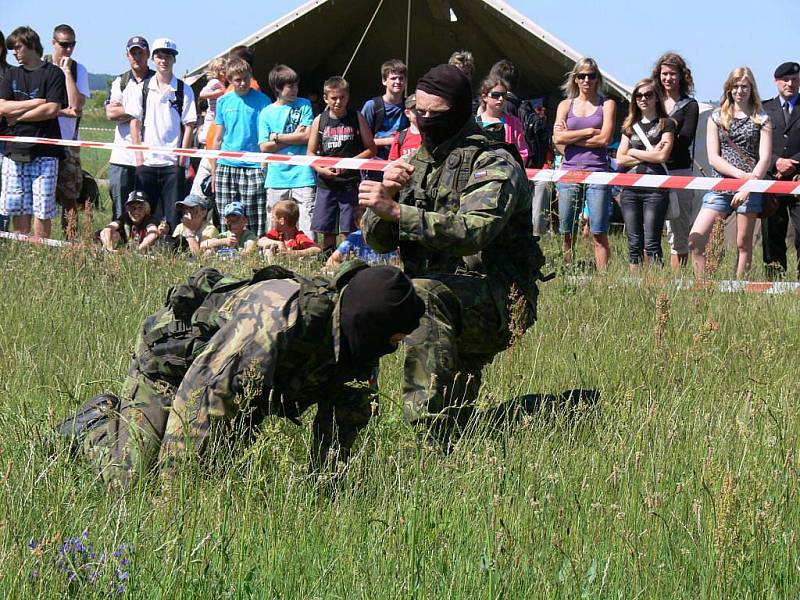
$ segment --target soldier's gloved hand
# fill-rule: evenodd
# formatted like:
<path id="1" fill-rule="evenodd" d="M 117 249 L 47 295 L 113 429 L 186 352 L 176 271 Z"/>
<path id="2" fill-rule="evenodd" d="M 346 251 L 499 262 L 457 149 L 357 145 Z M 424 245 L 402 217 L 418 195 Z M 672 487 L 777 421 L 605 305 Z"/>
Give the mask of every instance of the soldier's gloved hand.
<path id="1" fill-rule="evenodd" d="M 370 208 L 377 216 L 383 220 L 390 222 L 398 222 L 400 218 L 400 206 L 386 188 L 386 187 L 379 182 L 364 180 L 359 186 L 359 205 L 366 208 Z"/>
<path id="2" fill-rule="evenodd" d="M 413 166 L 401 159 L 399 159 L 388 165 L 384 171 L 382 183 L 390 195 L 394 196 L 404 187 L 410 184 L 414 170 Z"/>

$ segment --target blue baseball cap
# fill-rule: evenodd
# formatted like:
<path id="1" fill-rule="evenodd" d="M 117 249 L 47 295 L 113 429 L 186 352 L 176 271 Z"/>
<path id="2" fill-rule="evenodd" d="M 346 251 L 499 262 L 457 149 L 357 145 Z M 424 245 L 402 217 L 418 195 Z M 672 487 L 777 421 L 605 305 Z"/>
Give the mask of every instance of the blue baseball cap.
<path id="1" fill-rule="evenodd" d="M 234 216 L 246 216 L 245 208 L 241 202 L 235 201 L 226 205 L 223 211 L 223 217 Z"/>

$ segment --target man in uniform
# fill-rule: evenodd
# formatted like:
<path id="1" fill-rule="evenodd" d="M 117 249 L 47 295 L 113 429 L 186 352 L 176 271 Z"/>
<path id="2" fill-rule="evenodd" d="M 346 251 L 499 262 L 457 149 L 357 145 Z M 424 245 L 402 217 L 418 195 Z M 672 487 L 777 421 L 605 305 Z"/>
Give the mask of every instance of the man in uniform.
<path id="1" fill-rule="evenodd" d="M 368 424 L 372 411 L 374 375 L 379 357 L 395 350 L 400 340 L 417 327 L 425 307 L 402 271 L 390 266 L 370 267 L 353 260 L 342 267 L 333 280 L 303 278 L 274 265 L 256 273 L 251 281 L 237 281 L 209 268 L 194 273 L 187 283 L 171 289 L 166 306 L 145 320 L 138 339 L 120 401 L 110 394 L 96 398 L 59 428 L 95 464 L 105 480 L 127 484 L 159 465 L 162 477 L 169 480 L 176 464 L 207 450 L 211 436 L 232 429 L 213 426 L 238 418 L 251 428 L 271 414 L 295 420 L 314 403 L 319 406 L 312 426 L 311 469 L 319 470 L 347 457 L 359 431 Z M 347 385 L 355 380 L 363 385 Z"/>
<path id="2" fill-rule="evenodd" d="M 521 333 L 534 322 L 538 292 L 536 283 L 545 260 L 532 234 L 530 190 L 520 157 L 513 147 L 487 138 L 471 117 L 471 83 L 456 66 L 439 64 L 421 78 L 416 87 L 416 113 L 423 144 L 409 162 L 395 161 L 384 173 L 383 182 L 361 182 L 359 203 L 367 209 L 362 224 L 367 243 L 378 252 L 392 251 L 399 246 L 404 265 L 427 309 L 419 328 L 406 338 L 403 393 L 406 419 L 427 429 L 446 452 L 452 447 L 453 435 L 462 429 L 472 413 L 480 385 L 482 368 L 511 343 L 511 329 Z"/>

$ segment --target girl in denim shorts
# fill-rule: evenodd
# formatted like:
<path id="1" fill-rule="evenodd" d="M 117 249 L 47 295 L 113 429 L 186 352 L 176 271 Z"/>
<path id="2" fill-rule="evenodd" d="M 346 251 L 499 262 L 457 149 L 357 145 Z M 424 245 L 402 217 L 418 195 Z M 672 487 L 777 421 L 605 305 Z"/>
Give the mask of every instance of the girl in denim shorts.
<path id="1" fill-rule="evenodd" d="M 720 107 L 714 111 L 709 119 L 707 133 L 707 145 L 708 157 L 715 177 L 724 177 L 744 179 L 763 179 L 768 169 L 772 144 L 772 125 L 763 111 L 754 76 L 748 67 L 738 67 L 731 72 L 725 82 Z M 753 235 L 756 222 L 763 205 L 763 199 L 760 193 L 742 191 L 731 193 L 711 191 L 704 195 L 702 207 L 690 233 L 689 240 L 695 274 L 698 278 L 703 276 L 706 264 L 705 251 L 715 221 L 723 219 L 736 211 L 738 257 L 736 274 L 739 279 L 749 270 L 752 261 Z"/>

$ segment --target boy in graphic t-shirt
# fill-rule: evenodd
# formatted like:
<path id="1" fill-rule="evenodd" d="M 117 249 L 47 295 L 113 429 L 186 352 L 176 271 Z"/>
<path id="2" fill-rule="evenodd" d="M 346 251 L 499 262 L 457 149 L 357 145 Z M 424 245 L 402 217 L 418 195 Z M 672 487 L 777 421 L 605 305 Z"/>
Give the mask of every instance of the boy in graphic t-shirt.
<path id="1" fill-rule="evenodd" d="M 371 132 L 363 115 L 356 111 L 348 110 L 349 85 L 345 79 L 337 76 L 326 80 L 323 87 L 326 109 L 313 121 L 308 146 L 308 154 L 346 158 L 368 158 L 374 156 L 376 149 Z M 358 205 L 358 186 L 360 182 L 359 172 L 352 169 L 342 169 L 314 166 L 314 170 L 318 173 L 317 191 L 311 229 L 323 234 L 323 251 L 333 251 L 338 233 L 346 235 L 354 230 L 353 209 Z"/>
<path id="2" fill-rule="evenodd" d="M 262 152 L 275 153 L 286 155 L 306 155 L 313 114 L 311 103 L 306 98 L 298 98 L 299 77 L 295 71 L 288 66 L 279 64 L 275 66 L 269 74 L 269 84 L 276 96 L 276 101 L 263 109 L 259 117 L 259 144 Z M 313 170 L 309 166 L 272 163 L 268 166 L 266 177 L 267 199 L 268 208 L 274 206 L 287 192 L 299 203 L 300 210 L 299 225 L 301 230 L 310 231 L 314 202 L 316 178 Z"/>

